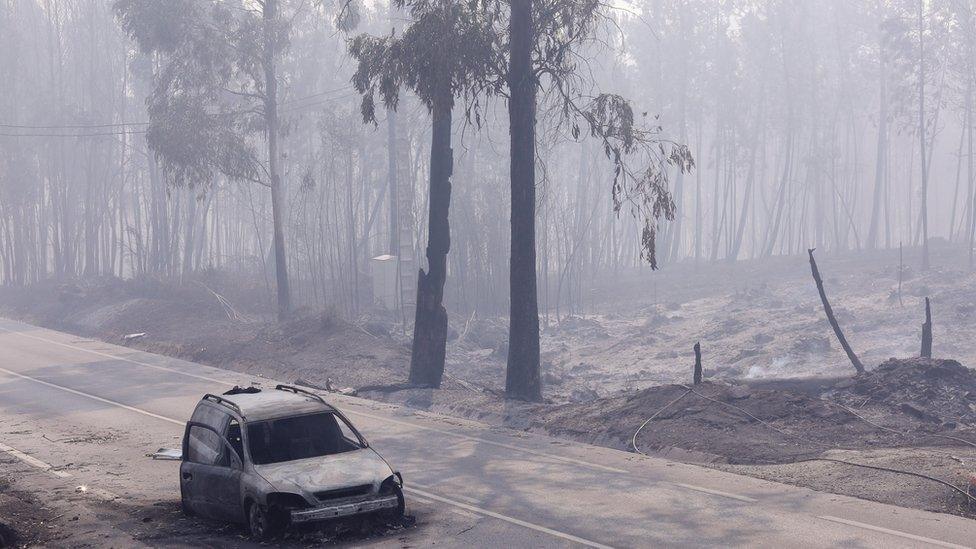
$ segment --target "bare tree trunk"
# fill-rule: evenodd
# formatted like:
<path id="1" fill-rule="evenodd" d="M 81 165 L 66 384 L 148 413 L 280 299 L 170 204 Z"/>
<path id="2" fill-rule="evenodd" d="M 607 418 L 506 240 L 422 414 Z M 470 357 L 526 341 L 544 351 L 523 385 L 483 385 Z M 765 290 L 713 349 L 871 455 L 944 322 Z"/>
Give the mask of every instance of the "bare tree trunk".
<path id="1" fill-rule="evenodd" d="M 185 277 L 193 271 L 193 265 L 195 234 L 197 198 L 192 188 L 186 191 L 188 206 L 184 231 L 184 245 L 183 249 L 182 274 Z"/>
<path id="2" fill-rule="evenodd" d="M 866 244 L 867 248 L 872 249 L 876 247 L 878 239 L 879 218 L 882 196 L 885 191 L 885 185 L 888 149 L 887 138 L 888 131 L 887 126 L 887 95 L 886 80 L 887 76 L 886 55 L 884 47 L 884 40 L 880 40 L 880 99 L 875 176 L 875 185 L 869 229 Z"/>
<path id="3" fill-rule="evenodd" d="M 928 187 L 928 175 L 925 136 L 925 71 L 924 48 L 924 24 L 923 20 L 924 0 L 918 0 L 919 48 L 919 139 L 922 177 L 921 202 L 922 259 L 922 269 L 928 269 L 930 264 L 929 256 L 927 203 Z"/>
<path id="4" fill-rule="evenodd" d="M 823 282 L 813 255 L 814 249 L 809 249 L 808 252 L 812 275 L 814 279 L 828 320 L 833 330 L 841 345 L 855 369 L 857 374 L 861 374 L 865 371 L 862 363 L 850 346 L 837 321 L 829 302 L 824 289 Z"/>
<path id="5" fill-rule="evenodd" d="M 279 320 L 286 318 L 291 308 L 284 234 L 285 196 L 282 189 L 278 143 L 278 118 L 276 64 L 277 23 L 278 19 L 277 8 L 278 0 L 265 0 L 263 13 L 264 21 L 264 53 L 265 89 L 264 103 L 267 132 L 273 227 L 273 242 L 277 291 L 277 312 Z"/>
<path id="6" fill-rule="evenodd" d="M 432 109 L 433 121 L 430 160 L 430 176 L 427 256 L 429 272 L 419 269 L 414 330 L 409 381 L 414 384 L 439 387 L 443 376 L 448 326 L 447 312 L 443 304 L 444 287 L 447 274 L 447 257 L 450 247 L 449 211 L 452 187 L 453 155 L 451 143 L 453 96 L 448 82 L 444 82 Z"/>
<path id="7" fill-rule="evenodd" d="M 512 0 L 510 24 L 509 111 L 511 142 L 511 211 L 510 318 L 509 345 L 506 378 L 506 395 L 511 398 L 535 401 L 541 400 L 539 329 L 536 280 L 535 219 L 535 138 L 537 78 L 531 64 L 533 37 L 532 0 Z"/>

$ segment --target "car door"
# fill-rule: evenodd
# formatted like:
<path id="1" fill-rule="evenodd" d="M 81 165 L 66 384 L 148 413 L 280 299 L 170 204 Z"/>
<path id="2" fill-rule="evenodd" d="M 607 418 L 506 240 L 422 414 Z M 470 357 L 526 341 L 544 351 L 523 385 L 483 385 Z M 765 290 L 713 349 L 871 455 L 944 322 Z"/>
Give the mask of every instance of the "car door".
<path id="1" fill-rule="evenodd" d="M 242 472 L 241 459 L 222 433 L 218 432 L 213 426 L 190 421 L 187 425 L 186 440 L 186 458 L 181 466 L 181 487 L 184 497 L 193 511 L 202 516 L 222 520 L 239 521 L 243 520 L 240 483 Z"/>

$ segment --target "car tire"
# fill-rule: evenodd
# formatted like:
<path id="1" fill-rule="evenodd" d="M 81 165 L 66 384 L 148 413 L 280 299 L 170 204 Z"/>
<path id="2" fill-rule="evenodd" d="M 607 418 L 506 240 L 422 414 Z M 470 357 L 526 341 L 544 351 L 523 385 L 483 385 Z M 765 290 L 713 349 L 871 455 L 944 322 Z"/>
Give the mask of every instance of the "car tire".
<path id="1" fill-rule="evenodd" d="M 258 503 L 253 502 L 248 505 L 247 512 L 248 527 L 252 538 L 261 541 L 266 541 L 273 538 L 279 533 L 280 529 L 278 521 L 275 521 L 267 509 Z"/>
<path id="2" fill-rule="evenodd" d="M 195 517 L 196 513 L 193 511 L 188 502 L 183 491 L 183 487 L 181 485 L 181 510 L 184 515 L 188 517 Z"/>
<path id="3" fill-rule="evenodd" d="M 259 541 L 265 541 L 271 538 L 272 531 L 270 517 L 268 517 L 268 511 L 262 505 L 252 502 L 247 507 L 247 527 L 251 534 L 251 537 Z"/>
<path id="4" fill-rule="evenodd" d="M 405 514 L 405 501 L 402 488 L 398 486 L 394 486 L 394 493 L 396 494 L 398 501 L 398 506 L 385 512 L 384 514 L 384 518 L 391 522 L 402 520 Z"/>

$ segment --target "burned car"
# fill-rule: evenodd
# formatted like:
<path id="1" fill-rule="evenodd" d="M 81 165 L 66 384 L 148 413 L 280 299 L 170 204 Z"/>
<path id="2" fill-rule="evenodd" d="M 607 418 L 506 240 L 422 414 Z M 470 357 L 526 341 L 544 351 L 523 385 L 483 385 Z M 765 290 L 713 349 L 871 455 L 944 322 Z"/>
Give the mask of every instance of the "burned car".
<path id="1" fill-rule="evenodd" d="M 266 540 L 289 526 L 357 515 L 375 514 L 390 520 L 402 517 L 404 509 L 402 478 L 368 443 L 342 413 L 312 391 L 279 384 L 272 390 L 236 387 L 220 396 L 208 394 L 201 399 L 187 423 L 181 450 L 160 449 L 153 458 L 180 460 L 180 486 L 182 507 L 185 513 L 221 520 L 246 523 L 254 537 Z"/>

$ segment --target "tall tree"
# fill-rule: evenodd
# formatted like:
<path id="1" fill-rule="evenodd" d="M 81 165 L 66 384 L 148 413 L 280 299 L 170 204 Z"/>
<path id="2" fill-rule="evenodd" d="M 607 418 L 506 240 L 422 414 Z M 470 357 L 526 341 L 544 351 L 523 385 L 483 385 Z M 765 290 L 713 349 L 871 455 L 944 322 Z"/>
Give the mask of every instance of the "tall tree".
<path id="1" fill-rule="evenodd" d="M 509 22 L 509 68 L 507 78 L 509 93 L 511 214 L 510 299 L 510 321 L 506 384 L 506 396 L 527 400 L 541 400 L 542 392 L 540 365 L 539 323 L 537 296 L 535 218 L 536 205 L 535 156 L 536 95 L 539 84 L 532 62 L 532 52 L 536 42 L 533 7 L 534 0 L 511 0 L 511 10 Z"/>
<path id="2" fill-rule="evenodd" d="M 591 55 L 602 43 L 598 34 L 613 25 L 605 10 L 612 9 L 599 0 L 509 0 L 507 85 L 510 141 L 511 225 L 509 349 L 506 376 L 506 395 L 510 398 L 535 401 L 542 398 L 536 270 L 536 137 L 537 93 L 541 87 L 554 99 L 557 124 L 567 123 L 574 138 L 579 138 L 583 129 L 600 142 L 613 167 L 611 194 L 615 213 L 629 203 L 631 212 L 641 223 L 640 245 L 641 255 L 653 269 L 657 267 L 655 249 L 657 222 L 659 218 L 674 219 L 675 204 L 668 190 L 668 167 L 675 166 L 682 172 L 690 170 L 694 163 L 688 148 L 660 137 L 661 127 L 645 128 L 635 116 L 631 102 L 619 95 L 601 93 L 594 96 L 583 91 L 593 85 L 579 65 L 578 54 L 588 48 Z"/>
<path id="3" fill-rule="evenodd" d="M 920 157 L 921 181 L 921 201 L 920 208 L 922 239 L 922 269 L 928 269 L 930 261 L 929 254 L 928 229 L 928 163 L 926 153 L 925 91 L 925 44 L 924 37 L 925 33 L 924 18 L 924 0 L 918 0 L 917 6 L 919 55 L 918 60 L 919 64 L 918 89 L 918 101 L 919 123 L 918 129 Z"/>
<path id="4" fill-rule="evenodd" d="M 258 10 L 238 9 L 226 3 L 212 0 L 117 0 L 114 6 L 124 29 L 139 45 L 143 52 L 161 59 L 161 66 L 148 102 L 149 122 L 147 140 L 171 183 L 178 186 L 205 186 L 214 184 L 218 173 L 230 179 L 259 184 L 270 188 L 272 203 L 274 265 L 277 285 L 277 310 L 279 318 L 287 316 L 291 307 L 284 230 L 285 207 L 280 168 L 277 61 L 287 41 L 288 29 L 280 16 L 278 0 L 256 0 Z M 256 137 L 264 134 L 267 154 L 259 153 Z"/>
<path id="5" fill-rule="evenodd" d="M 439 387 L 444 371 L 448 324 L 447 311 L 443 304 L 444 288 L 447 276 L 447 258 L 451 243 L 449 217 L 453 172 L 452 119 L 455 97 L 491 93 L 488 83 L 496 63 L 491 25 L 467 4 L 446 0 L 418 0 L 408 3 L 414 20 L 401 36 L 390 35 L 382 38 L 362 34 L 350 42 L 350 52 L 359 62 L 353 81 L 356 88 L 363 95 L 362 112 L 365 122 L 375 122 L 375 95 L 379 94 L 386 107 L 393 113 L 398 105 L 400 89 L 406 87 L 413 91 L 427 107 L 432 117 L 429 182 L 428 244 L 426 250 L 428 271 L 419 270 L 410 373 L 410 383 Z"/>

